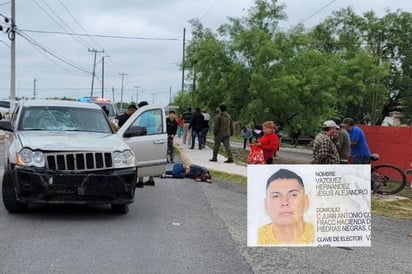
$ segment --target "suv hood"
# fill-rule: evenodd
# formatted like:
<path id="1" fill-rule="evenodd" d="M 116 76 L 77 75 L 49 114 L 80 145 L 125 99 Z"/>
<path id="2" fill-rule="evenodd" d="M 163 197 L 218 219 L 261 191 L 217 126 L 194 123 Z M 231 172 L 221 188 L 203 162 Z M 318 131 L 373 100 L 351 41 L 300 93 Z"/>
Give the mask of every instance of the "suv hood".
<path id="1" fill-rule="evenodd" d="M 22 147 L 28 147 L 33 150 L 52 151 L 90 151 L 109 152 L 117 150 L 120 151 L 131 148 L 116 134 L 108 133 L 80 132 L 60 131 L 19 131 L 18 136 L 21 143 Z"/>

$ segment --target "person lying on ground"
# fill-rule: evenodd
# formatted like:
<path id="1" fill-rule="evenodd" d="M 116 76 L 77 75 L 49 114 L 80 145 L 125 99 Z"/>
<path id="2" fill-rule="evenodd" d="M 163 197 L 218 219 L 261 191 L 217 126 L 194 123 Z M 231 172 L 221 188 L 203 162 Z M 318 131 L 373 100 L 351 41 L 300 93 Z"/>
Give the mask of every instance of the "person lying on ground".
<path id="1" fill-rule="evenodd" d="M 189 165 L 184 165 L 180 163 L 175 163 L 173 166 L 172 170 L 169 170 L 165 171 L 165 173 L 161 175 L 161 178 L 192 178 L 196 181 L 199 182 L 204 181 L 208 183 L 212 183 L 210 172 L 205 167 L 193 164 Z"/>

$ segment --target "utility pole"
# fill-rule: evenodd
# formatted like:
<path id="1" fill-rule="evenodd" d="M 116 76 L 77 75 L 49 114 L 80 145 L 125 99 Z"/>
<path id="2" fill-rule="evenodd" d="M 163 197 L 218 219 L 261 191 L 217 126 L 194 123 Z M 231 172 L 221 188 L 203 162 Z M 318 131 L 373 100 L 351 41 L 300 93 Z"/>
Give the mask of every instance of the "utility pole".
<path id="1" fill-rule="evenodd" d="M 123 94 L 124 80 L 124 76 L 129 74 L 125 73 L 120 73 L 118 74 L 122 76 L 122 81 L 121 92 L 121 96 L 120 105 L 122 109 L 123 107 Z"/>
<path id="2" fill-rule="evenodd" d="M 372 106 L 371 121 L 371 125 L 375 125 L 376 121 L 376 112 L 377 104 L 378 82 L 379 81 L 375 80 L 375 84 L 372 97 Z M 380 31 L 378 35 L 377 48 L 376 66 L 378 66 L 380 65 L 381 57 L 381 46 L 382 34 Z"/>
<path id="3" fill-rule="evenodd" d="M 34 79 L 33 83 L 34 81 L 33 86 L 33 97 L 35 100 L 36 96 L 36 84 L 37 80 L 35 77 Z"/>
<path id="4" fill-rule="evenodd" d="M 136 88 L 136 104 L 138 104 L 138 89 L 141 87 L 137 86 L 133 86 Z"/>
<path id="5" fill-rule="evenodd" d="M 185 35 L 186 31 L 184 27 L 183 32 L 183 48 L 182 65 L 182 77 L 181 82 L 182 80 L 181 86 L 182 84 L 181 89 L 183 93 L 184 91 L 184 80 L 185 64 Z"/>
<path id="6" fill-rule="evenodd" d="M 15 31 L 16 27 L 15 10 L 15 0 L 11 0 L 11 29 L 9 33 L 9 38 L 11 41 L 11 60 L 10 86 L 10 112 L 13 112 L 15 107 L 15 97 L 16 93 L 15 86 L 15 74 L 16 70 L 15 55 L 15 50 L 16 46 L 15 41 Z"/>
<path id="7" fill-rule="evenodd" d="M 107 57 L 111 57 L 108 55 L 106 55 L 102 57 L 102 96 L 100 97 L 104 98 L 104 58 Z"/>
<path id="8" fill-rule="evenodd" d="M 112 94 L 113 102 L 115 102 L 114 88 L 113 86 L 112 88 Z"/>
<path id="9" fill-rule="evenodd" d="M 169 90 L 169 107 L 171 103 L 171 98 L 172 88 L 170 85 Z"/>
<path id="10" fill-rule="evenodd" d="M 94 52 L 94 60 L 93 67 L 92 78 L 91 89 L 91 93 L 90 97 L 93 97 L 94 82 L 95 74 L 96 58 L 97 52 L 101 53 L 105 52 L 103 51 L 105 50 L 99 51 L 95 49 L 91 49 L 93 50 L 88 49 L 89 52 Z"/>

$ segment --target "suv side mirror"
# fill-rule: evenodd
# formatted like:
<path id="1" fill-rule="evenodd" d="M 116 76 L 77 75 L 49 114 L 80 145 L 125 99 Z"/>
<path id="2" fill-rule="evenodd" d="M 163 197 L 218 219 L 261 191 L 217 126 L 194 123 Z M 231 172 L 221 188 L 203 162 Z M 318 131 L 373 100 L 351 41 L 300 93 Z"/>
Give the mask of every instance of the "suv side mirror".
<path id="1" fill-rule="evenodd" d="M 123 133 L 123 137 L 128 138 L 132 137 L 141 136 L 147 135 L 147 128 L 145 127 L 137 126 L 133 126 L 126 130 L 124 134 Z"/>
<path id="2" fill-rule="evenodd" d="M 11 132 L 15 131 L 14 130 L 13 126 L 12 126 L 10 121 L 6 120 L 2 121 L 0 121 L 0 129 L 6 131 Z"/>

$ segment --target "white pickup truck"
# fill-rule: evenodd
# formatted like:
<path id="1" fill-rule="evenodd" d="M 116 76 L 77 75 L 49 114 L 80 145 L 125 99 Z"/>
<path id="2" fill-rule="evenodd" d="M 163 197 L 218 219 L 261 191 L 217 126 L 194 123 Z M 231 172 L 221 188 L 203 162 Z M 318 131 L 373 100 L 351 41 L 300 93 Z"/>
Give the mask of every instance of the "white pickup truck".
<path id="1" fill-rule="evenodd" d="M 128 212 L 128 205 L 134 201 L 137 176 L 156 176 L 162 174 L 166 166 L 167 138 L 164 109 L 158 106 L 145 106 L 136 111 L 117 132 L 112 129 L 108 119 L 101 107 L 95 104 L 81 102 L 57 100 L 29 100 L 19 102 L 9 121 L 0 121 L 0 128 L 6 132 L 4 143 L 5 147 L 5 165 L 2 186 L 2 195 L 5 208 L 12 213 L 25 211 L 29 204 L 69 203 L 74 204 L 110 204 L 114 213 L 124 214 Z M 149 114 L 155 121 L 154 130 L 141 126 L 141 119 Z"/>

